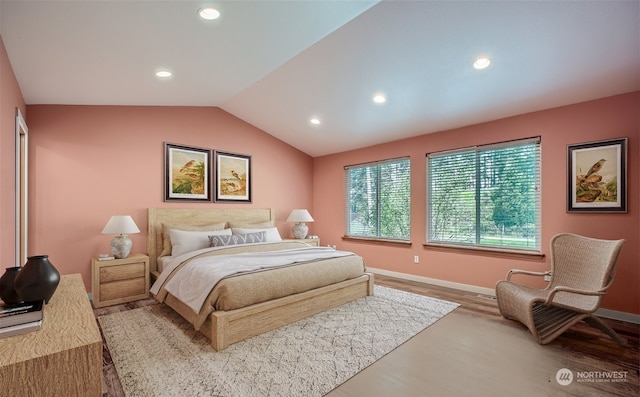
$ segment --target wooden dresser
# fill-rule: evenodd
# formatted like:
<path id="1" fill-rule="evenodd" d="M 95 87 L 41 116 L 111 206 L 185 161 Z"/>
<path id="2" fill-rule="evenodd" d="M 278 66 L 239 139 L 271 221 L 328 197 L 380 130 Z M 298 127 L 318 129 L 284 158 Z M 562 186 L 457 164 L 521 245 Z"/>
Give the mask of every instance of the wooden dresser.
<path id="1" fill-rule="evenodd" d="M 54 396 L 67 397 L 89 397 L 102 395 L 102 339 L 83 281 L 79 274 L 61 276 L 59 286 L 44 309 L 42 326 L 41 330 L 21 335 L 0 339 L 0 389 L 2 395 L 28 397 Z"/>

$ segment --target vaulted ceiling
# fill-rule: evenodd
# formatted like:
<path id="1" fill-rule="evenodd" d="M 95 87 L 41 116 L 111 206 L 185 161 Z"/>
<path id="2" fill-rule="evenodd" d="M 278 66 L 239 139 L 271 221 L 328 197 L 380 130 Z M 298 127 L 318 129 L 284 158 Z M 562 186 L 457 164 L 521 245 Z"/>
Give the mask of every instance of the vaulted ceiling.
<path id="1" fill-rule="evenodd" d="M 26 104 L 202 106 L 217 106 L 314 157 L 559 106 L 640 90 L 640 2 L 636 1 L 256 1 L 44 1 L 0 0 L 0 31 Z M 213 5 L 222 13 L 218 20 L 204 21 L 196 15 L 202 5 Z M 482 54 L 493 61 L 487 69 L 475 70 L 471 64 Z M 161 68 L 174 72 L 170 78 L 160 79 L 153 74 Z M 385 94 L 388 102 L 378 105 L 371 100 L 375 93 Z M 321 122 L 317 126 L 309 122 L 314 116 Z"/>

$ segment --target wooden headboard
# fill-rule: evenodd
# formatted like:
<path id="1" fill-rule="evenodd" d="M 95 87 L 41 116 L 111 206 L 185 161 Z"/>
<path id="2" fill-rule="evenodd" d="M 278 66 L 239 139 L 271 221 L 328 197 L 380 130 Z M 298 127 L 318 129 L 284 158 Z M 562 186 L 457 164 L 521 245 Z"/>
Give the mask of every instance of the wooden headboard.
<path id="1" fill-rule="evenodd" d="M 160 208 L 148 208 L 148 236 L 147 247 L 149 258 L 149 266 L 152 273 L 157 271 L 157 258 L 163 250 L 163 223 L 195 225 L 200 225 L 225 222 L 239 222 L 254 223 L 266 221 L 275 221 L 275 211 L 272 209 L 255 209 L 251 208 L 243 209 L 182 209 Z"/>

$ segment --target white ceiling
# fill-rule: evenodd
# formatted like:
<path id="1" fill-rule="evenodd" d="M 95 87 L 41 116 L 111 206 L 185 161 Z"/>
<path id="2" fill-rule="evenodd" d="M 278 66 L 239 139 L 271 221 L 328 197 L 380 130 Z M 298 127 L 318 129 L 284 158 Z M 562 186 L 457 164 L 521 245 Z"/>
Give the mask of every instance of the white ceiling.
<path id="1" fill-rule="evenodd" d="M 26 104 L 44 104 L 217 106 L 314 157 L 559 106 L 640 90 L 640 1 L 267 1 L 44 1 L 0 0 L 0 31 Z M 223 15 L 218 21 L 206 22 L 197 18 L 196 10 L 203 4 L 217 5 Z M 494 62 L 487 70 L 477 71 L 470 65 L 478 55 L 489 55 Z M 162 82 L 153 75 L 156 69 L 165 67 L 175 72 L 171 79 Z M 370 99 L 376 91 L 388 95 L 388 103 L 376 106 Z M 322 119 L 322 125 L 312 126 L 308 121 L 313 115 Z"/>

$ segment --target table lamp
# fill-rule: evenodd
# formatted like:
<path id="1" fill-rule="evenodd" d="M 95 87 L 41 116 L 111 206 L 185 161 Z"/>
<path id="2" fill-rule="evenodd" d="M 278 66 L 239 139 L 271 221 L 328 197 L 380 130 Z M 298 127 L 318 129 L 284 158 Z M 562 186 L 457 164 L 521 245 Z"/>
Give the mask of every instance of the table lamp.
<path id="1" fill-rule="evenodd" d="M 291 213 L 287 219 L 287 222 L 297 222 L 292 228 L 292 233 L 296 239 L 303 239 L 307 236 L 308 230 L 308 226 L 303 222 L 313 222 L 314 220 L 306 209 L 294 209 Z"/>
<path id="2" fill-rule="evenodd" d="M 102 234 L 116 234 L 110 243 L 111 251 L 115 258 L 120 259 L 126 258 L 128 257 L 132 247 L 132 242 L 126 234 L 139 233 L 140 231 L 130 215 L 117 215 L 116 216 L 112 216 L 102 231 Z"/>

